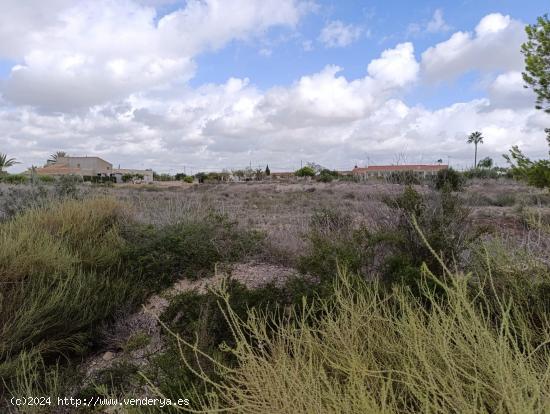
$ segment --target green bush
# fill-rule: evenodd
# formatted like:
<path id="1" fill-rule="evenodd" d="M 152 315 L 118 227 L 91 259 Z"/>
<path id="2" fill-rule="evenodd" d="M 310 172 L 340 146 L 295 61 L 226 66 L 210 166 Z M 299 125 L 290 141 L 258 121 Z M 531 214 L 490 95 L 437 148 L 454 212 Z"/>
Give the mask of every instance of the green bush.
<path id="1" fill-rule="evenodd" d="M 369 248 L 371 239 L 370 234 L 365 227 L 354 228 L 351 216 L 336 210 L 320 209 L 313 214 L 310 221 L 310 229 L 307 235 L 308 247 L 298 262 L 298 269 L 305 274 L 312 274 L 318 276 L 323 280 L 332 278 L 339 266 L 344 266 L 356 274 L 365 274 L 364 270 L 371 257 Z"/>
<path id="2" fill-rule="evenodd" d="M 193 183 L 194 181 L 194 180 L 193 176 L 185 176 L 183 179 L 184 182 L 189 183 Z"/>
<path id="3" fill-rule="evenodd" d="M 0 282 L 2 286 L 0 293 L 0 384 L 10 384 L 19 374 L 16 369 L 26 354 L 46 357 L 54 361 L 62 355 L 66 357 L 85 350 L 94 343 L 94 330 L 102 320 L 111 317 L 116 310 L 141 300 L 148 286 L 138 279 L 139 275 L 125 272 L 119 266 L 125 242 L 119 232 L 126 220 L 119 203 L 108 199 L 93 199 L 85 202 L 70 200 L 47 207 L 30 210 L 0 225 Z M 36 367 L 27 367 L 30 371 Z"/>
<path id="4" fill-rule="evenodd" d="M 43 183 L 53 183 L 56 181 L 55 177 L 48 175 L 38 175 L 38 180 Z"/>
<path id="5" fill-rule="evenodd" d="M 337 171 L 330 170 L 326 169 L 322 169 L 317 177 L 318 181 L 327 183 L 339 178 L 339 175 Z"/>
<path id="6" fill-rule="evenodd" d="M 300 177 L 313 177 L 316 175 L 315 171 L 312 167 L 308 166 L 304 166 L 295 172 L 295 176 Z"/>
<path id="7" fill-rule="evenodd" d="M 22 174 L 0 174 L 0 182 L 3 182 L 7 184 L 24 184 L 28 183 L 29 179 L 28 177 Z"/>
<path id="8" fill-rule="evenodd" d="M 156 172 L 153 172 L 153 177 L 154 181 L 173 181 L 175 180 L 174 176 L 171 175 L 166 173 L 157 174 Z"/>
<path id="9" fill-rule="evenodd" d="M 527 180 L 527 184 L 538 188 L 550 188 L 550 161 L 546 160 L 540 160 L 535 162 L 527 169 L 525 173 Z"/>
<path id="10" fill-rule="evenodd" d="M 133 231 L 128 249 L 125 253 L 125 262 L 129 268 L 150 278 L 158 283 L 167 283 L 183 276 L 192 279 L 197 279 L 213 274 L 216 264 L 222 262 L 235 262 L 258 252 L 262 245 L 263 235 L 254 231 L 246 231 L 239 228 L 225 216 L 210 215 L 204 219 L 173 224 L 158 228 L 151 226 L 143 226 Z"/>
<path id="11" fill-rule="evenodd" d="M 439 170 L 435 178 L 435 188 L 438 190 L 459 191 L 463 189 L 464 183 L 464 179 L 463 175 L 459 172 L 449 167 L 450 168 Z"/>
<path id="12" fill-rule="evenodd" d="M 540 188 L 550 188 L 550 160 L 543 160 L 533 161 L 523 154 L 519 147 L 515 146 L 509 151 L 511 153 L 503 155 L 511 167 L 510 169 L 512 174 L 516 179 L 520 179 L 526 181 L 528 185 L 534 186 Z"/>

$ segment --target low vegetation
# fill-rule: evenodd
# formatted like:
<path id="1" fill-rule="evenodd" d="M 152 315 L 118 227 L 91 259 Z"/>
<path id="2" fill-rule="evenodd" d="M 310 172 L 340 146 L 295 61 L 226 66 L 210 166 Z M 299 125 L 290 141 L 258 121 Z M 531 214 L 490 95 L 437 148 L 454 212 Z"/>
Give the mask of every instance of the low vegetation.
<path id="1" fill-rule="evenodd" d="M 11 395 L 37 394 L 84 397 L 140 397 L 147 395 L 190 398 L 192 410 L 211 412 L 223 409 L 241 412 L 544 412 L 550 407 L 548 362 L 550 337 L 550 270 L 546 246 L 550 246 L 550 198 L 504 178 L 465 182 L 453 189 L 451 172 L 440 186 L 387 184 L 381 193 L 368 183 L 309 181 L 287 186 L 256 184 L 194 186 L 184 190 L 146 191 L 100 187 L 86 188 L 78 182 L 58 182 L 53 186 L 10 187 L 1 200 L 22 200 L 0 224 L 0 389 L 1 409 Z M 154 296 L 161 303 L 159 336 L 130 324 L 126 336 L 113 338 L 117 326 L 140 312 L 140 306 Z M 246 263 L 291 267 L 284 278 L 269 278 L 252 286 L 235 273 L 236 265 Z M 504 236 L 493 207 L 512 216 L 514 225 Z M 202 281 L 226 280 L 218 289 L 205 289 Z M 132 412 L 171 412 L 176 410 L 142 407 Z M 100 359 L 99 368 L 90 371 L 89 359 Z M 182 283 L 190 288 L 173 291 L 173 287 Z M 480 210 L 493 222 L 480 220 Z"/>
<path id="2" fill-rule="evenodd" d="M 231 366 L 222 365 L 201 352 L 193 343 L 177 336 L 184 364 L 216 392 L 199 398 L 197 409 L 205 411 L 232 410 L 243 413 L 312 412 L 325 413 L 486 412 L 543 413 L 550 407 L 549 329 L 534 322 L 525 308 L 515 303 L 511 297 L 486 295 L 493 281 L 488 273 L 482 282 L 446 269 L 437 277 L 424 266 L 420 286 L 421 300 L 406 287 L 396 286 L 390 291 L 355 278 L 342 269 L 330 297 L 291 312 L 289 317 L 280 318 L 262 310 L 252 310 L 244 321 L 233 308 L 226 290 L 220 293 L 227 318 L 231 323 L 235 345 L 229 351 L 237 363 Z M 219 368 L 215 378 L 195 365 L 204 358 Z M 432 288 L 435 283 L 445 295 L 436 295 Z M 193 351 L 194 358 L 187 356 L 188 351 Z"/>

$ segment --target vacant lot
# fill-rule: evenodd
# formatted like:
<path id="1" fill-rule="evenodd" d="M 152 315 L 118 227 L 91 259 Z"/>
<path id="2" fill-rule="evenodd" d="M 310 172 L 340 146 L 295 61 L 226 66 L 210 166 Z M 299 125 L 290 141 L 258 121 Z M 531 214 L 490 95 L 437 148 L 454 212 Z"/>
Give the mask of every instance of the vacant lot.
<path id="1" fill-rule="evenodd" d="M 6 400 L 12 395 L 55 395 L 81 398 L 158 396 L 191 399 L 191 408 L 212 411 L 228 408 L 243 412 L 312 412 L 362 412 L 544 412 L 549 409 L 549 385 L 550 194 L 512 181 L 472 180 L 461 193 L 440 192 L 427 185 L 410 187 L 383 183 L 332 182 L 200 184 L 191 186 L 81 187 L 69 188 L 17 186 L 1 187 L 0 262 L 0 375 L 5 409 L 17 412 Z M 25 412 L 64 412 L 59 408 L 21 408 Z M 129 412 L 166 412 L 172 409 L 149 408 Z"/>

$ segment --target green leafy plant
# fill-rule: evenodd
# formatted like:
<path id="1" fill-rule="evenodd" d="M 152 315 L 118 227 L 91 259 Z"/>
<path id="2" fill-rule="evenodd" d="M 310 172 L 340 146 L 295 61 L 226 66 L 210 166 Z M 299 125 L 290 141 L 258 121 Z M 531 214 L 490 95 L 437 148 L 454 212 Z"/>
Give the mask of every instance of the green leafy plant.
<path id="1" fill-rule="evenodd" d="M 304 166 L 296 171 L 295 174 L 298 177 L 314 177 L 316 174 L 315 170 L 312 167 L 308 166 Z"/>
<path id="2" fill-rule="evenodd" d="M 523 78 L 528 87 L 532 88 L 537 96 L 536 103 L 536 109 L 540 109 L 550 114 L 550 21 L 547 14 L 537 18 L 537 22 L 531 25 L 527 25 L 525 29 L 528 39 L 521 47 L 521 51 L 525 57 L 525 70 L 523 73 Z"/>
<path id="3" fill-rule="evenodd" d="M 550 160 L 543 160 L 533 161 L 526 156 L 519 148 L 518 146 L 513 146 L 509 153 L 502 155 L 511 166 L 511 171 L 514 177 L 526 181 L 529 185 L 541 188 L 550 188 Z"/>

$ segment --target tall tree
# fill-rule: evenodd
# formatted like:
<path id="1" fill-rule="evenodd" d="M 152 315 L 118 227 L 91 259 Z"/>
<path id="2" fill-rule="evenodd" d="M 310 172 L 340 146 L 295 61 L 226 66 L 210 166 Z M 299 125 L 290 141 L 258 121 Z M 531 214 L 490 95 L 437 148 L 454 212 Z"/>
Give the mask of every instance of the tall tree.
<path id="1" fill-rule="evenodd" d="M 49 163 L 55 163 L 57 162 L 59 158 L 66 157 L 67 155 L 67 153 L 63 151 L 58 151 L 51 155 L 50 154 L 50 158 L 48 160 Z"/>
<path id="2" fill-rule="evenodd" d="M 270 170 L 268 165 L 267 165 L 265 170 L 265 174 L 266 176 L 270 176 Z"/>
<path id="3" fill-rule="evenodd" d="M 478 167 L 477 166 L 477 145 L 483 143 L 483 137 L 481 132 L 477 131 L 475 131 L 468 136 L 467 142 L 469 143 L 473 143 L 475 147 L 474 168 Z"/>
<path id="4" fill-rule="evenodd" d="M 522 75 L 527 87 L 531 87 L 537 96 L 535 107 L 544 111 L 550 114 L 550 21 L 547 14 L 537 18 L 537 22 L 532 25 L 527 25 L 525 29 L 528 37 L 527 42 L 522 45 L 521 50 L 525 58 L 525 71 Z"/>
<path id="5" fill-rule="evenodd" d="M 8 159 L 7 154 L 0 153 L 0 173 L 4 172 L 4 169 L 8 168 L 18 163 L 14 158 L 9 158 Z"/>

